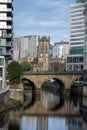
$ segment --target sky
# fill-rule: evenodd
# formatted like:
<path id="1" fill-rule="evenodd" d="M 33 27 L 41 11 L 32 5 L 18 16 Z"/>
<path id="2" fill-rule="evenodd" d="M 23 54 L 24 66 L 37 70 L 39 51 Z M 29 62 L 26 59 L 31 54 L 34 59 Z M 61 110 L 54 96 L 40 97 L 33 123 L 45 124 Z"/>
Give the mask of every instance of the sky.
<path id="1" fill-rule="evenodd" d="M 68 41 L 69 41 L 69 20 L 70 4 L 72 4 L 76 2 L 76 0 L 14 0 L 13 5 L 14 9 L 13 13 L 14 15 L 13 19 L 14 25 L 14 36 L 16 37 L 23 36 L 36 35 L 40 35 L 41 37 L 45 35 L 48 36 L 50 36 L 51 43 L 54 44 L 56 42 L 63 41 L 61 40 Z"/>

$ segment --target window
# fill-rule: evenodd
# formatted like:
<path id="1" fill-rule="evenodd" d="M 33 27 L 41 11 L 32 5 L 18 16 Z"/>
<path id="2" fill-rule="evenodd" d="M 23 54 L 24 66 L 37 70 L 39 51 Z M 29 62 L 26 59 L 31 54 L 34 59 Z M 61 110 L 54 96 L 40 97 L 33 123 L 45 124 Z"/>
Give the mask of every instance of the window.
<path id="1" fill-rule="evenodd" d="M 4 58 L 0 58 L 0 66 L 4 65 Z"/>
<path id="2" fill-rule="evenodd" d="M 0 80 L 0 88 L 2 88 L 2 80 Z"/>

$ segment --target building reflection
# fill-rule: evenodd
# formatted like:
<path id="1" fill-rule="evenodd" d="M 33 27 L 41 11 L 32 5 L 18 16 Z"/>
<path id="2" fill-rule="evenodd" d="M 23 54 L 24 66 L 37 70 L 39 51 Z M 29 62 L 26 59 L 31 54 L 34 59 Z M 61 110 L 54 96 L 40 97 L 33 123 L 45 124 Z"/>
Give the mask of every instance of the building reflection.
<path id="1" fill-rule="evenodd" d="M 87 130 L 87 97 L 83 97 L 83 101 L 82 112 L 83 124 L 83 130 Z"/>
<path id="2" fill-rule="evenodd" d="M 1 114 L 0 115 L 0 130 L 8 130 L 9 121 L 8 116 L 9 118 L 9 114 L 7 113 L 3 114 L 5 113 Z"/>
<path id="3" fill-rule="evenodd" d="M 83 99 L 83 97 L 78 95 L 79 96 L 73 95 L 71 95 L 71 100 L 70 100 L 72 108 L 73 106 L 74 111 L 80 112 L 81 114 L 81 110 Z"/>
<path id="4" fill-rule="evenodd" d="M 56 108 L 60 108 L 63 104 L 64 103 L 63 96 L 59 94 L 55 94 L 44 91 L 42 91 L 41 94 L 41 98 L 42 106 L 47 109 L 51 110 Z"/>
<path id="5" fill-rule="evenodd" d="M 37 119 L 36 130 L 48 130 L 48 116 L 37 116 Z"/>
<path id="6" fill-rule="evenodd" d="M 68 120 L 68 130 L 83 130 L 82 127 L 82 117 L 69 117 Z"/>

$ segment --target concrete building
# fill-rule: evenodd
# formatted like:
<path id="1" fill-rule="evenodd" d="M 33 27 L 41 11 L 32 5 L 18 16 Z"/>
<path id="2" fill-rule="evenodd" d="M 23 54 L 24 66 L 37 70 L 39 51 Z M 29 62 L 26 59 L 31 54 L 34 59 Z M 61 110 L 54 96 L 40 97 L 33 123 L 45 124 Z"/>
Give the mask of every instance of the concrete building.
<path id="1" fill-rule="evenodd" d="M 76 71 L 83 70 L 83 58 L 84 44 L 84 40 L 85 26 L 84 28 L 85 22 L 83 21 L 85 21 L 83 13 L 84 9 L 84 4 L 86 3 L 83 3 L 79 0 L 78 3 L 74 4 L 73 3 L 70 7 L 70 50 L 68 58 L 67 56 L 67 61 L 66 70 L 71 71 Z"/>
<path id="2" fill-rule="evenodd" d="M 85 38 L 84 51 L 84 69 L 83 72 L 84 70 L 83 78 L 84 82 L 83 95 L 87 96 L 87 3 L 85 3 L 84 15 L 85 17 Z"/>
<path id="3" fill-rule="evenodd" d="M 54 43 L 53 50 L 53 57 L 56 58 L 57 57 L 58 58 L 62 58 L 62 57 L 66 58 L 68 56 L 69 52 L 69 42 L 61 41 L 59 42 Z"/>
<path id="4" fill-rule="evenodd" d="M 25 60 L 25 59 L 29 61 L 30 61 L 35 57 L 37 56 L 37 49 L 38 37 L 35 35 L 29 35 L 31 36 L 26 36 L 22 37 L 14 38 L 14 43 L 13 47 L 14 55 L 14 60 L 15 60 L 16 54 L 18 58 L 16 58 L 17 61 L 17 59 L 20 60 Z M 19 54 L 16 53 L 17 51 L 18 53 Z"/>
<path id="5" fill-rule="evenodd" d="M 2 88 L 6 87 L 6 77 L 7 73 L 6 68 L 9 61 L 10 60 L 12 59 L 12 47 L 13 31 L 13 4 L 12 6 L 13 0 L 0 0 L 0 88 Z"/>
<path id="6" fill-rule="evenodd" d="M 19 44 L 20 46 L 20 39 L 18 38 L 13 38 L 13 60 L 18 61 L 20 57 L 20 53 L 19 48 L 20 48 Z"/>

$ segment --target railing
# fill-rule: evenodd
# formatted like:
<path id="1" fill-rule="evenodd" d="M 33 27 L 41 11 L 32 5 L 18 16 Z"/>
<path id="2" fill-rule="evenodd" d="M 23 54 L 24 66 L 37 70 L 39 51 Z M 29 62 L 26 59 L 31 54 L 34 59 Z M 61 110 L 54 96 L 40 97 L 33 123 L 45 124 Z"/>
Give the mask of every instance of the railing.
<path id="1" fill-rule="evenodd" d="M 12 8 L 1 8 L 0 11 L 8 12 L 12 12 Z"/>
<path id="2" fill-rule="evenodd" d="M 12 20 L 12 18 L 10 17 L 0 17 L 0 20 Z"/>
<path id="3" fill-rule="evenodd" d="M 0 3 L 3 3 L 10 2 L 11 4 L 12 0 L 0 0 Z"/>
<path id="4" fill-rule="evenodd" d="M 8 33 L 8 34 L 5 33 L 0 36 L 3 37 L 7 38 L 12 37 L 12 33 Z M 8 27 L 8 26 L 7 25 L 7 27 Z"/>
<path id="5" fill-rule="evenodd" d="M 2 51 L 1 50 L 0 55 L 12 55 L 12 53 L 10 52 Z"/>
<path id="6" fill-rule="evenodd" d="M 12 42 L 6 42 L 8 43 L 2 42 L 1 41 L 0 46 L 12 46 L 11 43 Z"/>

